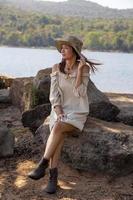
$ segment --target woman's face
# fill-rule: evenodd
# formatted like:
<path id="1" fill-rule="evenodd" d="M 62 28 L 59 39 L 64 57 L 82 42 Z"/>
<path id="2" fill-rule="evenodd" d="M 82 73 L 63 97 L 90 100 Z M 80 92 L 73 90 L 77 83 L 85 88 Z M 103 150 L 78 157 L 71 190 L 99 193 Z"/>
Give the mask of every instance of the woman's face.
<path id="1" fill-rule="evenodd" d="M 75 55 L 72 47 L 68 45 L 64 44 L 64 46 L 63 44 L 61 50 L 62 58 L 66 60 L 72 59 L 74 55 Z"/>

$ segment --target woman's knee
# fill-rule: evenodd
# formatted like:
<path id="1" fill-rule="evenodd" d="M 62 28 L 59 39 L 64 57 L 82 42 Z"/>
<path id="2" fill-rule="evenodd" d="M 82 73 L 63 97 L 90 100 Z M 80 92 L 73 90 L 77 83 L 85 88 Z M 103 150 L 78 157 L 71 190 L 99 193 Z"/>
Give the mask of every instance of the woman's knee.
<path id="1" fill-rule="evenodd" d="M 59 121 L 58 123 L 58 121 L 54 124 L 53 129 L 52 131 L 56 134 L 61 134 L 63 132 L 63 128 L 61 122 Z"/>
<path id="2" fill-rule="evenodd" d="M 55 127 L 53 127 L 55 132 L 59 133 L 63 133 L 67 132 L 71 131 L 70 132 L 74 130 L 74 127 L 73 126 L 63 122 L 59 121 L 57 121 L 54 126 Z"/>

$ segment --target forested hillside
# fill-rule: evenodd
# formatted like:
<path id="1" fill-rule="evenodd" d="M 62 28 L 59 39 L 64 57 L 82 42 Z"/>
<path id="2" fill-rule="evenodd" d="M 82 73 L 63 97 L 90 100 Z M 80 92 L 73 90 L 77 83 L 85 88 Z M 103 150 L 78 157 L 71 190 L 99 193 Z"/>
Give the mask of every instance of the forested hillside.
<path id="1" fill-rule="evenodd" d="M 90 19 L 99 18 L 113 19 L 114 18 L 133 18 L 133 9 L 124 9 L 118 10 L 120 9 L 114 9 L 107 7 L 105 7 L 93 2 L 84 0 L 69 0 L 62 2 L 55 2 L 36 0 L 0 0 L 4 5 L 12 6 L 12 5 L 19 9 L 29 11 L 33 11 L 47 14 L 52 15 L 72 16 L 74 17 L 77 16 L 86 18 Z"/>
<path id="2" fill-rule="evenodd" d="M 133 20 L 126 18 L 119 19 L 115 18 L 110 20 L 110 19 L 99 18 L 97 19 L 89 19 L 82 17 L 61 16 L 55 15 L 57 16 L 52 16 L 44 13 L 32 11 L 26 11 L 18 9 L 13 6 L 13 7 L 0 3 L 0 45 L 16 46 L 41 47 L 54 46 L 54 39 L 60 37 L 72 34 L 78 36 L 82 38 L 84 42 L 84 47 L 92 50 L 109 51 L 111 50 L 116 51 L 133 52 Z"/>

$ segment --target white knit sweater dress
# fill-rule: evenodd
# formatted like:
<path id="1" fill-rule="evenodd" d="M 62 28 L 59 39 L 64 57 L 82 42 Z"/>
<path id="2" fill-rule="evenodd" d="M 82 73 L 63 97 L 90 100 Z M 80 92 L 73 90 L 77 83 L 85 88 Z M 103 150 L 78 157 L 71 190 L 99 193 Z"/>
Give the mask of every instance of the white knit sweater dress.
<path id="1" fill-rule="evenodd" d="M 72 125 L 79 129 L 81 131 L 82 131 L 88 115 L 89 113 L 89 105 L 87 91 L 87 87 L 89 79 L 90 73 L 84 72 L 82 74 L 82 83 L 77 87 L 79 88 L 75 88 L 77 69 L 76 69 L 69 75 L 68 79 L 66 76 L 67 75 L 60 71 L 53 72 L 50 74 L 51 80 L 50 92 L 49 99 L 51 103 L 51 109 L 49 125 L 50 130 L 50 132 L 57 119 L 57 116 L 55 111 L 54 110 L 54 106 L 59 105 L 61 105 L 64 112 L 65 116 L 63 119 L 63 121 Z"/>

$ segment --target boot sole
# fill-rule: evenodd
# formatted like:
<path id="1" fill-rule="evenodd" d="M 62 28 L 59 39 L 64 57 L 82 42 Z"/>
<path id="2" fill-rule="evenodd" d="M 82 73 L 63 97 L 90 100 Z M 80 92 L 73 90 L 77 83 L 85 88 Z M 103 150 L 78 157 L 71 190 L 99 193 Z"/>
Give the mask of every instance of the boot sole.
<path id="1" fill-rule="evenodd" d="M 57 192 L 57 190 L 55 191 L 51 191 L 53 192 L 45 190 L 43 191 L 49 194 L 53 194 Z"/>
<path id="2" fill-rule="evenodd" d="M 34 180 L 38 180 L 44 177 L 46 175 L 44 175 L 40 177 L 33 177 L 30 175 L 28 175 L 28 177 Z"/>

